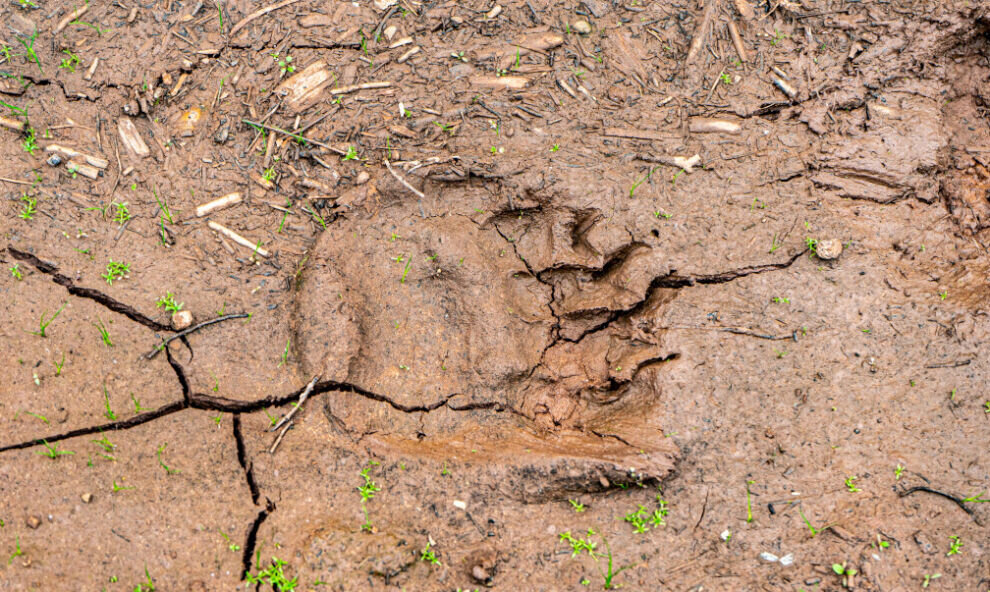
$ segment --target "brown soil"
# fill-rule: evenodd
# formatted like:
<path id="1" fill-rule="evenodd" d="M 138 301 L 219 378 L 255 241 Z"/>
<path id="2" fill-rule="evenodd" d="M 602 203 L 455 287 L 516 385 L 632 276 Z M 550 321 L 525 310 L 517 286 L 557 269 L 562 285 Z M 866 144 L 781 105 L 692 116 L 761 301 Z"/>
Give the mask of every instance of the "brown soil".
<path id="1" fill-rule="evenodd" d="M 43 3 L 5 5 L 0 87 L 7 125 L 2 129 L 0 365 L 0 590 L 177 590 L 242 590 L 277 557 L 298 590 L 601 590 L 610 550 L 618 585 L 627 590 L 985 590 L 990 586 L 987 355 L 990 291 L 990 8 L 986 2 L 699 1 L 279 2 Z M 204 326 L 181 336 L 157 301 L 168 292 Z M 196 207 L 234 192 L 242 201 L 197 218 Z M 304 398 L 286 433 L 268 429 Z M 104 278 L 110 260 L 131 266 L 110 285 Z M 562 534 L 597 544 L 575 554 Z M 217 223 L 247 239 L 244 247 L 211 226 Z M 132 125 L 147 149 L 124 137 Z M 645 525 L 623 519 L 641 508 Z"/>

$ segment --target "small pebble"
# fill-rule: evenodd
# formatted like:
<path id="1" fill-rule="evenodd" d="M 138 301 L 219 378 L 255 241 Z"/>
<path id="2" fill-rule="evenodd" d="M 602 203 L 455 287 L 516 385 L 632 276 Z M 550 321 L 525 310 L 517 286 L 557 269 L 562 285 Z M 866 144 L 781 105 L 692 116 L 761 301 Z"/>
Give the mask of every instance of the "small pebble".
<path id="1" fill-rule="evenodd" d="M 816 253 L 819 259 L 828 260 L 833 260 L 838 258 L 841 254 L 843 250 L 842 242 L 837 239 L 824 239 L 817 242 Z"/>
<path id="2" fill-rule="evenodd" d="M 592 30 L 590 23 L 585 20 L 575 20 L 571 25 L 571 29 L 577 33 L 584 35 L 590 34 Z"/>
<path id="3" fill-rule="evenodd" d="M 475 565 L 472 569 L 472 577 L 477 581 L 481 583 L 487 582 L 489 579 L 489 575 L 485 569 L 480 565 Z"/>
<path id="4" fill-rule="evenodd" d="M 81 498 L 84 503 L 91 503 L 93 496 L 92 494 L 87 492 L 87 493 L 82 494 Z"/>
<path id="5" fill-rule="evenodd" d="M 453 503 L 454 507 L 455 507 L 462 510 L 466 510 L 467 505 L 464 501 L 458 500 L 454 500 Z"/>
<path id="6" fill-rule="evenodd" d="M 185 329 L 192 325 L 193 321 L 193 316 L 191 312 L 187 311 L 179 311 L 172 315 L 172 324 L 175 329 L 180 331 Z"/>
<path id="7" fill-rule="evenodd" d="M 56 154 L 52 154 L 46 161 L 49 166 L 56 167 L 58 166 L 63 162 L 60 156 Z"/>
<path id="8" fill-rule="evenodd" d="M 779 560 L 778 556 L 768 552 L 762 552 L 758 555 L 760 559 L 768 562 L 776 562 Z"/>
<path id="9" fill-rule="evenodd" d="M 40 517 L 35 515 L 27 517 L 26 523 L 29 528 L 33 529 L 37 529 L 41 525 L 42 521 Z"/>
<path id="10" fill-rule="evenodd" d="M 794 562 L 794 558 L 793 554 L 788 554 L 782 557 L 781 557 L 779 561 L 781 565 L 786 566 L 791 566 Z"/>
<path id="11" fill-rule="evenodd" d="M 385 37 L 390 42 L 397 32 L 397 27 L 394 25 L 389 25 L 384 29 L 383 33 Z"/>
<path id="12" fill-rule="evenodd" d="M 368 182 L 370 178 L 370 174 L 365 171 L 361 171 L 357 176 L 355 183 L 358 185 L 362 185 L 367 182 Z"/>

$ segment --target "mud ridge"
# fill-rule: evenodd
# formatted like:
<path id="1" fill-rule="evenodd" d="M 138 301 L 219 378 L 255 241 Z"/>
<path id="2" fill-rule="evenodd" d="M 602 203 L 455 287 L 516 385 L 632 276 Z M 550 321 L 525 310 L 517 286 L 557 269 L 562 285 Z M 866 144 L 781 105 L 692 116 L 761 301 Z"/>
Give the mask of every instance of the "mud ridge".
<path id="1" fill-rule="evenodd" d="M 92 300 L 112 311 L 120 314 L 155 331 L 174 331 L 171 327 L 155 321 L 131 307 L 97 290 L 78 286 L 68 277 L 58 272 L 58 268 L 53 264 L 44 261 L 32 254 L 17 249 L 9 245 L 6 250 L 16 259 L 28 263 L 43 273 L 50 276 L 55 283 L 64 287 L 71 295 Z"/>

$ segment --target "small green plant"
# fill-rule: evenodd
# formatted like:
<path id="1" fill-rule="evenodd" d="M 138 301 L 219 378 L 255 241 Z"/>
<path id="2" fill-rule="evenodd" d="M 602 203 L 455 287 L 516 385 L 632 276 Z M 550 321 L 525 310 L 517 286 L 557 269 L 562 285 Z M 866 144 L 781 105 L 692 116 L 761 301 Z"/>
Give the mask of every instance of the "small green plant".
<path id="1" fill-rule="evenodd" d="M 67 58 L 63 58 L 59 67 L 61 69 L 67 69 L 73 73 L 76 71 L 76 67 L 80 62 L 80 58 L 70 50 L 65 49 L 61 51 L 69 56 Z"/>
<path id="2" fill-rule="evenodd" d="M 166 312 L 173 314 L 178 312 L 183 308 L 183 303 L 177 303 L 172 293 L 168 291 L 165 296 L 161 297 L 156 303 L 156 308 L 164 308 Z"/>
<path id="3" fill-rule="evenodd" d="M 895 473 L 895 481 L 900 479 L 905 469 L 901 464 L 898 464 L 895 468 L 894 475 Z"/>
<path id="4" fill-rule="evenodd" d="M 890 544 L 888 541 L 883 540 L 880 534 L 876 534 L 876 543 L 870 543 L 875 548 L 876 548 L 882 552 L 885 549 L 889 548 Z"/>
<path id="5" fill-rule="evenodd" d="M 245 581 L 249 584 L 269 584 L 274 592 L 289 592 L 295 589 L 298 584 L 298 577 L 288 579 L 283 569 L 288 563 L 273 556 L 271 563 L 268 568 L 260 571 L 256 574 L 251 574 L 249 570 L 245 574 Z"/>
<path id="6" fill-rule="evenodd" d="M 108 392 L 105 383 L 103 388 L 105 400 L 105 407 L 104 416 L 111 421 L 117 421 L 117 416 L 112 410 Z"/>
<path id="7" fill-rule="evenodd" d="M 102 340 L 106 347 L 115 347 L 110 337 L 108 330 L 103 323 L 101 319 L 98 319 L 98 322 L 93 324 L 98 330 L 100 334 Z"/>
<path id="8" fill-rule="evenodd" d="M 285 347 L 282 353 L 280 363 L 279 361 L 278 368 L 286 364 L 288 359 L 290 348 L 291 342 L 291 338 L 288 338 Z"/>
<path id="9" fill-rule="evenodd" d="M 799 506 L 798 511 L 800 516 L 805 524 L 809 530 L 812 538 L 829 528 L 829 526 L 824 526 L 820 529 L 813 526 L 809 519 L 804 515 L 802 510 Z"/>
<path id="10" fill-rule="evenodd" d="M 97 440 L 92 440 L 92 442 L 98 445 L 106 453 L 112 453 L 116 447 L 106 436 L 101 434 L 101 439 Z"/>
<path id="11" fill-rule="evenodd" d="M 150 410 L 142 407 L 138 398 L 133 394 L 135 393 L 130 393 L 130 397 L 134 406 L 135 413 L 140 413 L 144 411 Z"/>
<path id="12" fill-rule="evenodd" d="M 772 238 L 771 246 L 768 253 L 772 254 L 779 249 L 782 243 L 780 241 L 777 234 L 775 233 Z"/>
<path id="13" fill-rule="evenodd" d="M 956 554 L 960 554 L 963 544 L 960 537 L 955 535 L 953 535 L 949 537 L 950 539 L 950 548 L 946 555 L 947 556 L 955 555 Z"/>
<path id="14" fill-rule="evenodd" d="M 15 537 L 15 550 L 10 556 L 8 560 L 8 565 L 12 565 L 14 559 L 24 554 L 23 553 L 19 541 L 19 535 Z"/>
<path id="15" fill-rule="evenodd" d="M 728 85 L 732 85 L 732 79 L 730 75 L 728 73 L 722 72 L 719 78 L 719 79 L 723 84 Z"/>
<path id="16" fill-rule="evenodd" d="M 942 576 L 939 572 L 935 574 L 924 574 L 924 579 L 922 583 L 922 588 L 927 589 L 933 580 Z"/>
<path id="17" fill-rule="evenodd" d="M 164 451 L 167 446 L 167 441 L 157 448 L 157 456 L 159 464 L 166 472 L 167 475 L 177 474 L 181 471 L 172 468 L 165 464 L 162 457 Z"/>
<path id="18" fill-rule="evenodd" d="M 39 8 L 37 7 L 39 6 L 30 0 L 18 0 L 18 2 L 22 8 Z"/>
<path id="19" fill-rule="evenodd" d="M 847 566 L 845 561 L 841 564 L 832 564 L 833 571 L 838 575 L 842 577 L 842 584 L 844 587 L 848 587 L 850 579 L 858 573 L 856 569 Z"/>
<path id="20" fill-rule="evenodd" d="M 560 149 L 560 145 L 557 143 L 556 143 L 551 146 L 550 151 L 554 153 L 559 151 Z"/>
<path id="21" fill-rule="evenodd" d="M 984 403 L 984 411 L 986 414 L 990 414 L 990 400 L 989 400 Z"/>
<path id="22" fill-rule="evenodd" d="M 751 493 L 749 487 L 750 485 L 755 484 L 755 481 L 749 480 L 746 483 L 746 497 L 747 515 L 746 522 L 750 524 L 754 520 L 752 512 Z"/>
<path id="23" fill-rule="evenodd" d="M 584 550 L 594 561 L 603 579 L 603 586 L 606 591 L 617 587 L 613 582 L 614 578 L 623 571 L 632 567 L 631 565 L 615 568 L 609 543 L 604 537 L 600 537 L 607 551 L 603 554 L 596 552 L 597 543 L 591 541 L 591 537 L 596 534 L 594 530 L 589 528 L 587 538 L 582 539 L 573 537 L 569 531 L 559 535 L 561 541 L 568 542 L 572 548 L 572 556 L 577 556 Z M 600 559 L 605 558 L 605 566 L 603 569 Z"/>
<path id="24" fill-rule="evenodd" d="M 806 247 L 810 253 L 810 256 L 817 256 L 818 239 L 807 237 L 805 240 Z"/>
<path id="25" fill-rule="evenodd" d="M 593 556 L 598 543 L 592 541 L 590 537 L 596 534 L 594 530 L 589 527 L 587 534 L 587 538 L 575 538 L 569 530 L 559 535 L 559 541 L 566 542 L 572 547 L 572 557 L 578 556 L 582 551 L 586 551 Z"/>
<path id="26" fill-rule="evenodd" d="M 46 424 L 50 424 L 48 418 L 43 415 L 29 411 L 25 411 L 25 414 L 35 418 L 41 421 Z"/>
<path id="27" fill-rule="evenodd" d="M 771 302 L 778 303 L 790 303 L 790 302 L 789 298 L 785 297 L 773 297 Z"/>
<path id="28" fill-rule="evenodd" d="M 273 182 L 276 177 L 276 172 L 274 166 L 270 166 L 270 167 L 264 170 L 262 176 L 265 181 Z"/>
<path id="29" fill-rule="evenodd" d="M 344 161 L 351 160 L 358 160 L 358 154 L 356 149 L 353 145 L 349 145 L 343 159 Z"/>
<path id="30" fill-rule="evenodd" d="M 37 54 L 34 48 L 34 44 L 38 34 L 37 29 L 27 38 L 16 37 L 17 41 L 24 47 L 25 53 L 24 55 L 28 62 L 34 62 L 37 66 L 42 76 L 44 76 L 44 72 Z"/>
<path id="31" fill-rule="evenodd" d="M 858 477 L 856 476 L 850 476 L 845 479 L 844 483 L 846 487 L 849 492 L 859 492 L 862 490 L 854 484 Z"/>
<path id="32" fill-rule="evenodd" d="M 36 453 L 42 455 L 54 460 L 62 456 L 76 454 L 72 451 L 62 450 L 58 450 L 58 443 L 49 444 L 46 440 L 42 440 L 42 443 L 45 448 L 45 451 L 39 451 Z"/>
<path id="33" fill-rule="evenodd" d="M 585 505 L 573 499 L 570 499 L 569 502 L 576 513 L 584 512 L 586 508 Z"/>
<path id="34" fill-rule="evenodd" d="M 39 331 L 35 332 L 28 332 L 31 334 L 46 338 L 47 336 L 47 328 L 60 314 L 68 303 L 64 303 L 53 315 L 52 317 L 46 320 L 46 313 L 43 312 L 39 321 Z"/>
<path id="35" fill-rule="evenodd" d="M 120 479 L 121 483 L 122 484 L 118 484 L 116 478 L 112 482 L 112 492 L 116 493 L 117 492 L 129 490 L 133 490 L 136 488 L 133 486 L 126 486 L 122 485 L 124 480 L 122 476 Z"/>
<path id="36" fill-rule="evenodd" d="M 37 212 L 36 206 L 38 201 L 34 198 L 25 194 L 20 199 L 24 204 L 19 215 L 20 218 L 24 220 L 30 221 Z"/>
<path id="37" fill-rule="evenodd" d="M 282 73 L 282 74 L 293 73 L 296 67 L 292 64 L 293 60 L 292 56 L 287 55 L 283 58 L 276 52 L 270 54 L 278 65 Z"/>
<path id="38" fill-rule="evenodd" d="M 372 532 L 373 528 L 371 523 L 367 506 L 367 502 L 373 499 L 375 493 L 382 489 L 371 479 L 370 474 L 372 467 L 378 465 L 378 461 L 369 461 L 368 465 L 359 472 L 365 483 L 357 488 L 361 496 L 361 507 L 366 521 L 361 526 L 362 531 Z"/>
<path id="39" fill-rule="evenodd" d="M 146 581 L 135 586 L 133 592 L 155 592 L 155 588 L 154 583 L 146 566 L 145 571 Z"/>
<path id="40" fill-rule="evenodd" d="M 21 143 L 23 150 L 33 155 L 35 151 L 39 149 L 36 139 L 36 131 L 31 127 L 27 127 L 25 139 Z"/>
<path id="41" fill-rule="evenodd" d="M 9 270 L 14 278 L 19 281 L 23 278 L 22 274 L 19 268 L 19 264 L 15 263 L 14 265 L 9 268 Z"/>
<path id="42" fill-rule="evenodd" d="M 106 267 L 106 273 L 101 275 L 111 287 L 113 282 L 126 277 L 130 270 L 130 265 L 122 262 L 116 262 L 111 259 L 110 260 Z"/>
<path id="43" fill-rule="evenodd" d="M 70 24 L 78 26 L 81 26 L 93 29 L 100 36 L 105 33 L 109 31 L 109 29 L 103 29 L 95 24 L 80 20 L 75 18 Z"/>
<path id="44" fill-rule="evenodd" d="M 223 530 L 218 529 L 219 534 L 223 537 L 228 544 L 228 549 L 232 552 L 238 552 L 241 548 L 240 546 L 232 542 L 228 535 L 222 531 Z"/>
<path id="45" fill-rule="evenodd" d="M 790 38 L 788 34 L 780 32 L 779 30 L 775 29 L 775 33 L 774 37 L 770 40 L 770 44 L 775 47 L 778 46 L 781 41 L 786 38 Z"/>
<path id="46" fill-rule="evenodd" d="M 122 225 L 131 219 L 131 215 L 130 215 L 127 202 L 119 203 L 114 202 L 112 205 L 115 211 L 112 219 L 120 225 Z"/>
<path id="47" fill-rule="evenodd" d="M 420 561 L 424 561 L 428 562 L 433 565 L 443 565 L 436 556 L 435 552 L 431 548 L 431 543 L 428 542 L 425 548 L 421 552 L 420 557 Z"/>

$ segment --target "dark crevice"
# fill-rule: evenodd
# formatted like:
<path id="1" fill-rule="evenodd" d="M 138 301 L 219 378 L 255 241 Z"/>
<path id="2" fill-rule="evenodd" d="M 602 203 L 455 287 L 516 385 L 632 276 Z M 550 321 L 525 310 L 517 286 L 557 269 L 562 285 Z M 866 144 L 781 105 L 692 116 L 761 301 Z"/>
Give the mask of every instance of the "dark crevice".
<path id="1" fill-rule="evenodd" d="M 640 312 L 647 306 L 655 292 L 660 289 L 678 289 L 701 284 L 705 285 L 727 283 L 743 277 L 787 268 L 799 259 L 808 250 L 802 250 L 783 262 L 763 265 L 745 267 L 716 274 L 707 274 L 682 276 L 677 274 L 675 270 L 653 279 L 647 288 L 644 297 L 629 308 L 611 311 L 606 319 L 600 323 L 586 330 L 575 339 L 560 338 L 577 344 L 587 336 L 605 329 L 618 321 L 632 317 Z"/>
<path id="2" fill-rule="evenodd" d="M 255 519 L 252 523 L 248 531 L 243 548 L 241 581 L 245 580 L 252 566 L 252 558 L 257 542 L 257 537 L 259 529 L 267 518 L 276 508 L 274 503 L 270 500 L 266 498 L 266 507 L 260 511 Z"/>
<path id="3" fill-rule="evenodd" d="M 97 290 L 78 286 L 68 277 L 59 273 L 55 265 L 44 261 L 32 254 L 8 246 L 7 251 L 16 259 L 28 263 L 43 273 L 50 276 L 55 283 L 64 287 L 71 295 L 92 300 L 112 311 L 120 314 L 155 331 L 172 331 L 171 327 L 153 320 L 130 306 L 120 302 L 113 298 Z"/>
<path id="4" fill-rule="evenodd" d="M 167 360 L 175 373 L 181 387 L 184 401 L 188 404 L 190 401 L 190 387 L 186 376 L 182 367 L 173 357 L 170 350 L 167 347 L 165 348 Z"/>
<path id="5" fill-rule="evenodd" d="M 233 414 L 233 434 L 235 439 L 238 461 L 244 472 L 253 503 L 257 505 L 260 495 L 259 488 L 255 480 L 253 472 L 253 464 L 247 459 L 247 455 L 241 428 L 241 421 L 240 414 Z"/>
<path id="6" fill-rule="evenodd" d="M 187 408 L 189 403 L 183 401 L 175 401 L 155 410 L 140 414 L 125 420 L 117 421 L 90 427 L 81 428 L 39 439 L 34 439 L 19 443 L 0 447 L 0 452 L 11 450 L 28 448 L 40 445 L 44 442 L 52 443 L 71 438 L 111 431 L 121 430 L 136 427 Z"/>

